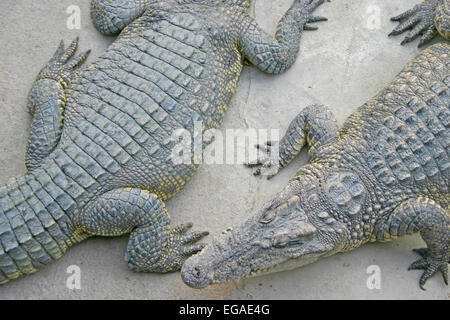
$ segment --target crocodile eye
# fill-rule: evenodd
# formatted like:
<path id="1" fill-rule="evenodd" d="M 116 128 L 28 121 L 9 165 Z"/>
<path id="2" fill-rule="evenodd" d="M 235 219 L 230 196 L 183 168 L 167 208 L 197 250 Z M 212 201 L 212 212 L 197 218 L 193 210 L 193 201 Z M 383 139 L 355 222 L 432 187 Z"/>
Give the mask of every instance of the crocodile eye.
<path id="1" fill-rule="evenodd" d="M 260 219 L 260 223 L 265 224 L 267 224 L 271 222 L 275 219 L 276 215 L 276 211 L 274 210 L 269 210 L 265 212 Z"/>

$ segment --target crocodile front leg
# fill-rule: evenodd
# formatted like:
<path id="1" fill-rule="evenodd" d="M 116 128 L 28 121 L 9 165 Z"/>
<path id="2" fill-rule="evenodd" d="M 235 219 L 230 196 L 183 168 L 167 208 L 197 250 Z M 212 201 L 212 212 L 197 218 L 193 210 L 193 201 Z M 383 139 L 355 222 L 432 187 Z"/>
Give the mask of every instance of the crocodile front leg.
<path id="1" fill-rule="evenodd" d="M 72 59 L 79 43 L 77 38 L 66 50 L 62 41 L 54 55 L 47 64 L 40 72 L 30 91 L 28 99 L 28 109 L 33 117 L 27 148 L 26 159 L 27 170 L 31 171 L 40 166 L 42 162 L 58 144 L 60 138 L 63 121 L 63 116 L 66 99 L 66 90 L 69 84 L 76 76 L 76 70 L 85 60 L 90 51 L 88 51 Z"/>
<path id="2" fill-rule="evenodd" d="M 148 0 L 91 0 L 91 18 L 96 28 L 102 33 L 106 35 L 114 35 L 119 33 L 130 23 L 144 13 Z"/>
<path id="3" fill-rule="evenodd" d="M 192 224 L 182 225 L 174 228 L 170 226 L 170 218 L 163 202 L 150 192 L 138 189 L 126 188 L 111 191 L 104 194 L 86 207 L 77 219 L 76 224 L 80 229 L 91 235 L 104 236 L 117 236 L 131 232 L 125 258 L 130 269 L 141 272 L 170 272 L 179 270 L 186 259 L 203 248 L 203 244 L 193 244 L 208 233 L 206 232 L 197 232 L 186 234 L 186 230 L 190 228 Z"/>
<path id="4" fill-rule="evenodd" d="M 448 212 L 435 202 L 426 198 L 420 197 L 407 200 L 402 203 L 388 216 L 383 218 L 378 221 L 374 231 L 375 236 L 377 241 L 384 241 L 405 235 L 419 232 L 429 248 L 418 249 L 414 250 L 423 257 L 410 265 L 409 270 L 414 269 L 425 269 L 419 281 L 420 287 L 424 290 L 424 286 L 427 280 L 439 271 L 442 273 L 445 283 L 448 284 L 448 264 L 450 257 L 450 216 Z"/>
<path id="5" fill-rule="evenodd" d="M 326 107 L 322 105 L 312 105 L 303 109 L 294 119 L 289 126 L 284 136 L 279 143 L 279 150 L 278 155 L 273 155 L 272 150 L 273 146 L 272 142 L 267 142 L 265 146 L 257 145 L 257 148 L 262 151 L 256 162 L 247 164 L 250 167 L 257 167 L 253 175 L 265 174 L 270 179 L 281 169 L 287 166 L 301 151 L 306 144 L 309 148 L 308 151 L 311 156 L 314 156 L 318 150 L 338 139 L 338 127 L 337 122 L 332 112 Z"/>
<path id="6" fill-rule="evenodd" d="M 450 40 L 450 5 L 448 0 L 426 0 L 411 9 L 395 17 L 391 18 L 392 21 L 397 21 L 401 23 L 389 34 L 389 36 L 398 35 L 410 29 L 410 31 L 402 42 L 401 45 L 414 41 L 417 37 L 421 36 L 419 47 L 423 46 L 434 38 L 439 32 L 445 40 Z"/>
<path id="7" fill-rule="evenodd" d="M 309 23 L 328 20 L 326 18 L 313 16 L 311 14 L 314 10 L 324 2 L 324 0 L 295 0 L 293 4 L 280 21 L 274 38 L 263 31 L 251 17 L 248 15 L 244 24 L 248 25 L 241 34 L 239 46 L 243 51 L 246 59 L 259 69 L 267 73 L 274 74 L 278 74 L 289 68 L 295 61 L 299 51 L 300 39 L 303 30 L 315 30 L 318 28 L 307 25 Z"/>

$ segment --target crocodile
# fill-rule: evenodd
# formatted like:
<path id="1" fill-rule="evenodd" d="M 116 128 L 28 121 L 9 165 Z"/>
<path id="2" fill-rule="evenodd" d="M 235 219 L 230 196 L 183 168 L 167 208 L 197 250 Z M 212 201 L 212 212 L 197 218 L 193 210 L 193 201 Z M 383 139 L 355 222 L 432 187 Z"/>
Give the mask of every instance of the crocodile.
<path id="1" fill-rule="evenodd" d="M 327 20 L 312 14 L 325 0 L 295 0 L 280 20 L 275 36 L 267 35 L 249 14 L 250 0 L 91 0 L 91 17 L 96 28 L 105 35 L 118 35 L 115 40 L 100 57 L 88 65 L 83 65 L 89 52 L 76 55 L 78 38 L 66 48 L 62 42 L 46 66 L 40 71 L 29 93 L 27 106 L 33 118 L 26 153 L 27 174 L 11 179 L 0 187 L 0 283 L 34 272 L 58 259 L 73 245 L 93 236 L 117 236 L 130 233 L 125 259 L 130 269 L 140 272 L 170 272 L 179 270 L 187 257 L 204 248 L 198 241 L 208 233 L 188 231 L 192 223 L 172 226 L 164 202 L 181 190 L 199 166 L 192 155 L 190 163 L 173 161 L 178 139 L 174 135 L 180 128 L 195 136 L 196 124 L 200 123 L 200 133 L 220 126 L 237 84 L 245 60 L 267 74 L 279 74 L 292 66 L 298 54 L 301 36 L 305 30 L 317 30 L 311 23 Z"/>
<path id="2" fill-rule="evenodd" d="M 389 35 L 390 36 L 398 35 L 408 30 L 410 30 L 401 43 L 403 45 L 413 41 L 420 36 L 420 38 L 418 46 L 421 47 L 428 43 L 439 34 L 446 40 L 450 40 L 450 19 L 448 18 L 450 15 L 450 0 L 425 0 L 412 8 L 401 14 L 391 18 L 392 21 L 400 22 Z"/>
<path id="3" fill-rule="evenodd" d="M 255 175 L 266 175 L 268 179 L 285 167 L 307 146 L 311 161 L 302 167 L 284 188 L 240 226 L 228 229 L 199 252 L 186 260 L 181 273 L 184 283 L 195 288 L 203 288 L 211 284 L 235 281 L 245 277 L 292 269 L 335 254 L 352 250 L 368 242 L 393 240 L 401 236 L 419 232 L 428 247 L 414 250 L 422 257 L 410 265 L 409 269 L 425 269 L 419 281 L 422 289 L 429 278 L 440 271 L 448 285 L 448 264 L 450 256 L 450 215 L 449 208 L 450 156 L 450 43 L 440 42 L 424 50 L 401 71 L 388 86 L 354 112 L 339 129 L 335 118 L 327 106 L 312 105 L 305 108 L 296 116 L 279 142 L 269 142 L 258 145 L 258 158 L 248 162 Z"/>

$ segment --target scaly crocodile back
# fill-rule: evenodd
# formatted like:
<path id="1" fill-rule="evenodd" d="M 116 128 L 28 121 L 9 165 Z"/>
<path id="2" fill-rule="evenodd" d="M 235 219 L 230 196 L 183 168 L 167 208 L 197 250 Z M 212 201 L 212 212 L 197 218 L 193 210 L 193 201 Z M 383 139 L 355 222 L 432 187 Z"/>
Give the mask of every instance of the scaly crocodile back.
<path id="1" fill-rule="evenodd" d="M 448 188 L 450 164 L 449 158 L 450 146 L 450 113 L 449 109 L 450 99 L 449 51 L 450 47 L 449 43 L 440 43 L 428 49 L 407 65 L 401 73 L 393 80 L 389 86 L 350 117 L 340 131 L 341 135 L 358 136 L 358 141 L 362 140 L 368 152 L 365 156 L 366 163 L 380 184 L 387 190 L 392 191 L 400 187 L 407 194 L 411 194 L 427 196 L 439 202 L 448 202 Z M 363 129 L 357 134 L 358 128 Z"/>
<path id="2" fill-rule="evenodd" d="M 185 128 L 193 135 L 195 122 L 199 123 L 201 131 L 219 126 L 235 89 L 242 67 L 241 55 L 238 51 L 235 39 L 239 30 L 228 23 L 230 31 L 214 27 L 232 16 L 224 13 L 225 7 L 220 10 L 206 6 L 180 5 L 176 8 L 159 4 L 155 15 L 151 10 L 135 21 L 122 32 L 119 39 L 110 46 L 106 52 L 80 74 L 78 80 L 69 87 L 64 126 L 60 148 L 75 148 L 77 156 L 84 151 L 88 157 L 97 160 L 91 165 L 97 175 L 106 175 L 100 185 L 106 190 L 124 186 L 145 189 L 157 194 L 161 199 L 167 199 L 177 192 L 195 172 L 197 164 L 175 164 L 170 160 L 176 141 L 170 137 L 179 129 Z M 243 19 L 242 12 L 236 11 L 232 19 Z"/>
<path id="3" fill-rule="evenodd" d="M 400 204 L 407 199 L 422 197 L 434 200 L 446 209 L 450 201 L 448 190 L 450 169 L 450 96 L 449 53 L 450 45 L 446 43 L 439 43 L 427 49 L 406 66 L 403 70 L 389 85 L 350 116 L 339 131 L 340 141 L 324 150 L 314 161 L 319 168 L 324 165 L 339 167 L 338 172 L 344 172 L 333 179 L 331 174 L 324 183 L 346 188 L 346 181 L 357 189 L 337 192 L 347 197 L 339 198 L 338 206 L 348 214 L 348 226 L 352 233 L 351 249 L 370 239 L 376 222 L 382 217 L 387 216 Z"/>

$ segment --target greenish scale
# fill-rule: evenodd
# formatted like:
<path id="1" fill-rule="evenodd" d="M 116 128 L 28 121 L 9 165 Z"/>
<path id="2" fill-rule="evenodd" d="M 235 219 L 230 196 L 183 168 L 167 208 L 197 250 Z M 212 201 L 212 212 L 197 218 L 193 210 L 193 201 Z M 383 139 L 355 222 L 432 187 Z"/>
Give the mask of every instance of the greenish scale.
<path id="1" fill-rule="evenodd" d="M 233 0 L 175 0 L 161 1 L 139 0 L 91 0 L 91 14 L 94 24 L 101 33 L 119 36 L 106 51 L 89 65 L 81 67 L 89 52 L 74 57 L 78 40 L 65 49 L 62 43 L 54 56 L 41 71 L 30 92 L 28 107 L 33 117 L 27 152 L 27 174 L 1 187 L 0 206 L 1 230 L 0 281 L 6 281 L 22 274 L 30 273 L 58 258 L 73 244 L 92 236 L 115 236 L 131 232 L 125 259 L 132 270 L 151 272 L 178 271 L 185 259 L 202 248 L 197 242 L 205 232 L 186 232 L 190 224 L 172 227 L 163 202 L 179 192 L 196 171 L 198 164 L 178 164 L 170 159 L 176 143 L 172 136 L 181 128 L 194 135 L 195 123 L 201 123 L 202 132 L 220 126 L 235 90 L 242 69 L 244 57 L 259 69 L 268 73 L 279 73 L 292 66 L 298 53 L 301 34 L 307 23 L 324 20 L 311 14 L 324 0 L 295 1 L 281 20 L 275 38 L 266 34 L 248 14 L 249 1 Z"/>

